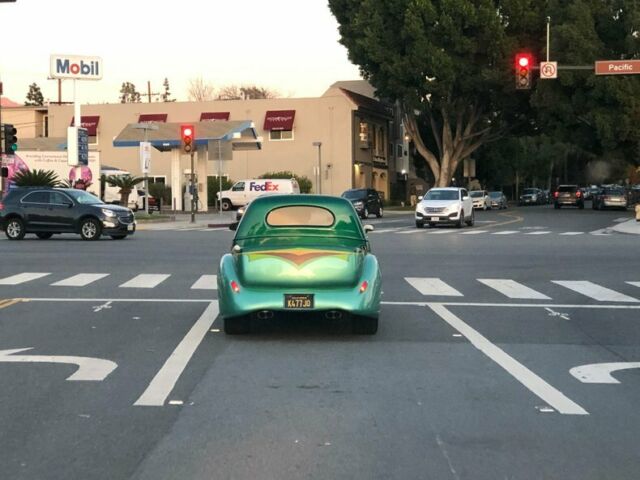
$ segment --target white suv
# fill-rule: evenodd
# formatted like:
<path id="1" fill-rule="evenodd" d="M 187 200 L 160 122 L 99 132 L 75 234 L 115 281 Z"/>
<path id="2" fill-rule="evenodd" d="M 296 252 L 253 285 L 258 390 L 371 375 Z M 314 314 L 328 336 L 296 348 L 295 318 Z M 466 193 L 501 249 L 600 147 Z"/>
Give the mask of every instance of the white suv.
<path id="1" fill-rule="evenodd" d="M 439 224 L 453 224 L 460 228 L 466 223 L 469 227 L 474 225 L 474 213 L 472 200 L 466 189 L 449 187 L 450 188 L 431 188 L 416 206 L 415 216 L 416 228 L 423 228 L 425 224 L 432 226 Z"/>

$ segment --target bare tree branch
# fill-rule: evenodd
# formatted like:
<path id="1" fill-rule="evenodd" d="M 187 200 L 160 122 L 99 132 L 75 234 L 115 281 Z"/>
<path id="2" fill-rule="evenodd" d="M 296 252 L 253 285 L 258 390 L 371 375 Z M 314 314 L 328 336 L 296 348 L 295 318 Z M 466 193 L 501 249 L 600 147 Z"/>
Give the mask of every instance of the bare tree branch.
<path id="1" fill-rule="evenodd" d="M 214 89 L 213 85 L 207 82 L 207 83 L 200 77 L 189 80 L 188 96 L 189 100 L 198 102 L 203 101 L 209 101 L 214 100 Z"/>

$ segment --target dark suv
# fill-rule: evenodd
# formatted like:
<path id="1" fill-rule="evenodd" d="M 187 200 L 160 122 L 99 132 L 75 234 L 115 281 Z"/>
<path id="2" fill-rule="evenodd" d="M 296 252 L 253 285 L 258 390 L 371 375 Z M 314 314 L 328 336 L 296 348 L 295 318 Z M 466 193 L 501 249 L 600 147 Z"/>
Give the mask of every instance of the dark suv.
<path id="1" fill-rule="evenodd" d="M 559 185 L 557 189 L 554 192 L 554 208 L 558 210 L 562 206 L 575 206 L 581 209 L 584 209 L 584 197 L 581 189 L 575 185 Z"/>
<path id="2" fill-rule="evenodd" d="M 370 213 L 375 213 L 378 218 L 383 217 L 383 203 L 377 191 L 373 189 L 368 189 L 352 189 L 345 191 L 341 196 L 352 202 L 359 216 L 364 219 L 368 218 Z"/>
<path id="3" fill-rule="evenodd" d="M 10 190 L 0 202 L 0 227 L 10 240 L 20 240 L 28 233 L 34 233 L 39 239 L 49 239 L 53 234 L 68 233 L 79 233 L 83 240 L 97 240 L 103 233 L 115 239 L 123 239 L 135 232 L 135 219 L 132 211 L 124 207 L 106 204 L 92 194 L 82 190 L 72 189 L 37 187 L 18 187 Z"/>

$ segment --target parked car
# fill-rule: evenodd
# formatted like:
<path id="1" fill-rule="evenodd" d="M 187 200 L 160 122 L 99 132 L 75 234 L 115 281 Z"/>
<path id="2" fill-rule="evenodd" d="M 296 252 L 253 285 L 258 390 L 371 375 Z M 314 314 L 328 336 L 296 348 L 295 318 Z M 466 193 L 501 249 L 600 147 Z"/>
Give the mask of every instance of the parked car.
<path id="1" fill-rule="evenodd" d="M 620 187 L 607 187 L 601 189 L 593 196 L 592 207 L 595 210 L 607 208 L 620 208 L 626 210 L 628 203 L 626 193 L 624 189 Z"/>
<path id="2" fill-rule="evenodd" d="M 564 206 L 575 206 L 581 209 L 584 209 L 584 201 L 582 192 L 577 185 L 559 185 L 557 189 L 554 192 L 554 208 L 558 209 Z"/>
<path id="3" fill-rule="evenodd" d="M 471 198 L 466 189 L 451 187 L 444 188 L 434 188 L 429 190 L 416 206 L 415 216 L 416 228 L 423 228 L 426 223 L 431 227 L 440 224 L 453 224 L 459 228 L 463 227 L 465 221 L 468 226 L 473 226 L 474 222 L 474 212 Z"/>
<path id="4" fill-rule="evenodd" d="M 148 197 L 149 207 L 149 212 L 150 214 L 155 211 L 160 212 L 159 204 L 158 200 L 154 197 L 146 194 L 145 190 L 141 189 L 137 189 L 137 196 L 138 194 L 136 205 L 136 211 L 139 210 L 146 211 L 146 203 Z"/>
<path id="5" fill-rule="evenodd" d="M 372 212 L 380 219 L 383 215 L 383 203 L 378 193 L 375 189 L 351 189 L 344 192 L 341 196 L 351 202 L 361 218 L 367 219 Z"/>
<path id="6" fill-rule="evenodd" d="M 85 191 L 74 189 L 38 187 L 21 187 L 10 190 L 0 202 L 0 227 L 10 240 L 22 240 L 26 234 L 33 233 L 40 239 L 49 239 L 53 234 L 70 233 L 78 233 L 83 240 L 97 240 L 103 233 L 114 239 L 123 239 L 135 233 L 136 225 L 134 215 L 130 209 L 121 206 L 106 204 L 97 197 Z"/>
<path id="7" fill-rule="evenodd" d="M 469 194 L 472 200 L 473 208 L 476 209 L 480 208 L 486 210 L 491 208 L 491 200 L 489 195 L 486 190 L 476 190 L 474 191 L 470 191 Z"/>
<path id="8" fill-rule="evenodd" d="M 521 206 L 526 205 L 540 205 L 545 203 L 544 193 L 541 189 L 537 188 L 525 188 L 519 198 L 518 204 Z"/>
<path id="9" fill-rule="evenodd" d="M 491 208 L 506 209 L 508 206 L 508 202 L 506 197 L 502 191 L 493 191 L 488 193 L 491 201 Z"/>
<path id="10" fill-rule="evenodd" d="M 240 207 L 246 205 L 257 197 L 266 194 L 299 194 L 300 190 L 299 185 L 296 179 L 251 179 L 238 181 L 228 190 L 216 193 L 218 199 L 221 203 L 222 210 L 227 211 L 235 207 Z"/>
<path id="11" fill-rule="evenodd" d="M 222 257 L 217 277 L 219 306 L 226 334 L 248 333 L 252 320 L 265 320 L 282 315 L 298 314 L 303 322 L 315 317 L 350 320 L 355 333 L 372 334 L 377 332 L 381 292 L 381 277 L 377 259 L 372 253 L 366 233 L 374 227 L 363 226 L 348 199 L 324 195 L 271 195 L 254 199 L 241 222 L 230 225 L 230 229 L 235 231 L 231 252 Z"/>

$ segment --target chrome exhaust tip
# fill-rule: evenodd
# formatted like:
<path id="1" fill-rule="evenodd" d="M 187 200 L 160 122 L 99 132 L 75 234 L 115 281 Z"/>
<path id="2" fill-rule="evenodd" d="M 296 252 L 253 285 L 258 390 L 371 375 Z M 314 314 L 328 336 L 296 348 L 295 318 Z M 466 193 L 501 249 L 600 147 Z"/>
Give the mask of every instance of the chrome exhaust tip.
<path id="1" fill-rule="evenodd" d="M 260 320 L 264 320 L 273 318 L 274 314 L 272 311 L 264 310 L 263 311 L 259 311 L 257 314 L 257 318 Z"/>
<path id="2" fill-rule="evenodd" d="M 334 311 L 329 311 L 325 313 L 325 318 L 331 320 L 337 320 L 342 318 L 342 312 L 340 311 L 332 310 Z"/>

